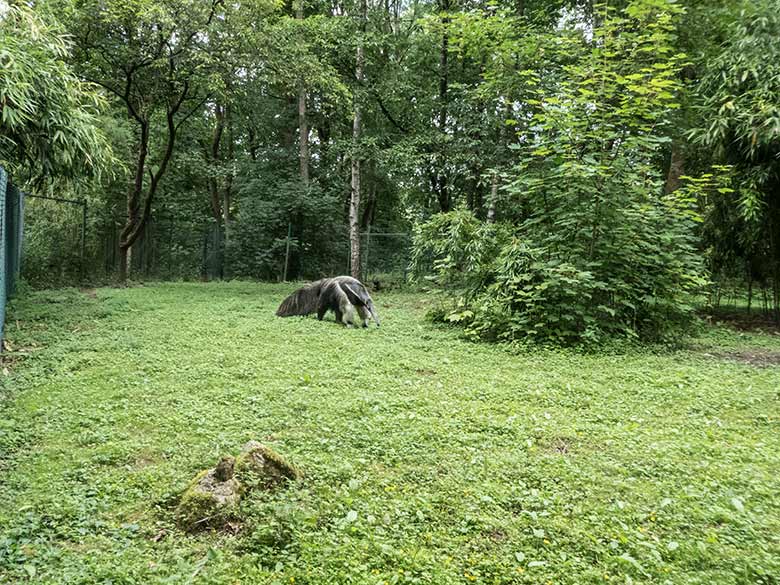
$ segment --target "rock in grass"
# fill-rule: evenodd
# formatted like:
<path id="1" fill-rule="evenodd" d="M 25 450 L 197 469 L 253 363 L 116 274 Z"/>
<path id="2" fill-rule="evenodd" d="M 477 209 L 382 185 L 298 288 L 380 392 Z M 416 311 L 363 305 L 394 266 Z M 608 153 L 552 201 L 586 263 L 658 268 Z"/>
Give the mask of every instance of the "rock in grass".
<path id="1" fill-rule="evenodd" d="M 186 530 L 191 531 L 207 528 L 220 528 L 228 522 L 238 519 L 238 505 L 245 494 L 255 487 L 271 489 L 287 481 L 299 479 L 301 475 L 300 471 L 276 452 L 256 441 L 249 441 L 237 458 L 223 457 L 215 468 L 202 471 L 191 482 L 182 495 L 176 511 L 176 516 L 179 526 Z"/>
<path id="2" fill-rule="evenodd" d="M 219 527 L 236 516 L 237 506 L 241 499 L 244 489 L 241 483 L 234 475 L 235 458 L 231 457 L 225 457 L 220 460 L 216 468 L 204 470 L 195 477 L 183 493 L 176 511 L 177 521 L 182 528 L 192 531 L 209 527 Z"/>
<path id="3" fill-rule="evenodd" d="M 301 472 L 283 457 L 268 447 L 256 441 L 249 441 L 244 447 L 241 453 L 236 459 L 235 468 L 236 475 L 244 482 L 253 486 L 257 485 L 267 489 L 275 487 L 287 481 L 296 480 L 301 477 Z"/>

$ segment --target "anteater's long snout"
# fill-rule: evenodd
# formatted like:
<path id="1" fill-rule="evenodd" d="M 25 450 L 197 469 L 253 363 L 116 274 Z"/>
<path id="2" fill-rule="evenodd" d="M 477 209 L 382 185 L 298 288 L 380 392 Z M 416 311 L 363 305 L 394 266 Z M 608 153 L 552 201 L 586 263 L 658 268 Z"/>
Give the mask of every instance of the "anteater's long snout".
<path id="1" fill-rule="evenodd" d="M 370 303 L 369 303 L 367 308 L 368 308 L 372 317 L 378 328 L 380 325 L 380 320 L 378 315 L 375 309 L 373 302 L 372 302 Z"/>

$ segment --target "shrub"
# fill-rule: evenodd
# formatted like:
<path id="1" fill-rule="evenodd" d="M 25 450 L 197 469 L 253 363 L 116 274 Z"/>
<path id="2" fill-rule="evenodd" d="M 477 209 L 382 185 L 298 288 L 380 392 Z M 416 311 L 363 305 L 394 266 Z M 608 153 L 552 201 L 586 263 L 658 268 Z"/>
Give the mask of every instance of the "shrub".
<path id="1" fill-rule="evenodd" d="M 672 53 L 674 3 L 636 0 L 619 16 L 608 12 L 580 61 L 564 68 L 566 78 L 555 95 L 539 95 L 531 129 L 517 147 L 518 161 L 505 191 L 505 204 L 526 211 L 519 220 L 497 225 L 483 224 L 463 209 L 434 219 L 418 228 L 414 256 L 418 275 L 427 263 L 441 284 L 456 294 L 457 307 L 446 319 L 464 324 L 471 336 L 503 340 L 528 339 L 561 343 L 598 342 L 614 337 L 659 341 L 674 339 L 684 333 L 694 318 L 687 297 L 705 283 L 694 245 L 692 225 L 698 218 L 690 188 L 663 196 L 663 184 L 656 162 L 664 137 L 659 133 L 669 109 L 674 107 L 682 56 Z"/>

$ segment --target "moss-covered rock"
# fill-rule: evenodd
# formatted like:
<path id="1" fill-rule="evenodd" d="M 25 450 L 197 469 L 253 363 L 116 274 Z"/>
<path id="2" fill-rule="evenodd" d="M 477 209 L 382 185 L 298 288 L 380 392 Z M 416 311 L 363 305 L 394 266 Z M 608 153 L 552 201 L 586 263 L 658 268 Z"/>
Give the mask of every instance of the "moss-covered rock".
<path id="1" fill-rule="evenodd" d="M 275 487 L 287 481 L 296 480 L 302 476 L 299 469 L 273 450 L 257 441 L 249 441 L 235 460 L 235 473 L 238 478 L 249 485 L 258 485 L 267 489 Z"/>
<path id="2" fill-rule="evenodd" d="M 298 468 L 288 462 L 280 455 L 268 447 L 256 441 L 249 441 L 237 458 L 223 457 L 215 468 L 202 471 L 192 480 L 182 495 L 176 510 L 176 519 L 181 528 L 191 531 L 207 528 L 220 528 L 228 522 L 238 519 L 238 506 L 243 496 L 253 488 L 271 489 L 291 480 L 299 479 L 302 475 Z"/>
<path id="3" fill-rule="evenodd" d="M 216 468 L 204 470 L 195 477 L 183 493 L 176 511 L 176 518 L 180 526 L 186 530 L 192 531 L 209 527 L 219 527 L 236 516 L 237 508 L 245 488 L 234 475 L 235 458 L 231 457 L 224 457 L 219 463 Z"/>

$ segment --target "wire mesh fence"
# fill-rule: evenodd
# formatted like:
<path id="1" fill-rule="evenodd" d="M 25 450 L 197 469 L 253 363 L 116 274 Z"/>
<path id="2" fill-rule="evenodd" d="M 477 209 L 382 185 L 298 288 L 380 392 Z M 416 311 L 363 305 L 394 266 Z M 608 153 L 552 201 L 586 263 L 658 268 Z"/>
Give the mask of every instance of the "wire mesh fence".
<path id="1" fill-rule="evenodd" d="M 0 166 L 0 352 L 3 347 L 5 315 L 7 300 L 12 297 L 15 291 L 21 265 L 23 222 L 24 194 L 15 186 L 11 182 L 5 170 Z"/>
<path id="2" fill-rule="evenodd" d="M 176 280 L 248 278 L 273 281 L 314 279 L 326 276 L 350 273 L 349 236 L 346 228 L 324 237 L 317 233 L 296 234 L 290 226 L 284 235 L 280 233 L 261 240 L 226 238 L 224 230 L 213 221 L 190 221 L 162 216 L 148 221 L 141 237 L 135 243 L 130 252 L 129 275 L 134 279 Z M 364 280 L 406 281 L 410 256 L 411 235 L 403 232 L 380 232 L 367 230 L 361 234 L 361 275 Z M 119 258 L 119 225 L 104 225 L 98 229 L 100 242 L 95 251 L 96 258 L 89 265 L 100 267 L 102 275 L 109 276 L 117 273 Z"/>
<path id="3" fill-rule="evenodd" d="M 403 232 L 381 232 L 368 229 L 361 234 L 361 274 L 364 281 L 369 282 L 386 280 L 394 282 L 399 281 L 406 282 L 408 278 L 408 269 L 411 258 L 411 234 Z"/>
<path id="4" fill-rule="evenodd" d="M 149 220 L 128 253 L 128 275 L 131 280 L 207 280 L 243 278 L 265 281 L 305 280 L 350 273 L 350 241 L 348 227 L 342 224 L 320 226 L 273 223 L 258 225 L 231 221 L 228 231 L 213 218 L 200 216 L 190 219 L 185 216 L 157 211 Z M 120 238 L 123 222 L 120 217 L 89 209 L 84 201 L 34 195 L 27 206 L 25 244 L 25 264 L 22 275 L 35 289 L 111 282 L 119 272 Z M 410 256 L 411 238 L 409 233 L 369 228 L 361 234 L 361 277 L 367 281 L 378 279 L 384 282 L 406 281 Z"/>
<path id="5" fill-rule="evenodd" d="M 48 287 L 69 286 L 82 283 L 90 267 L 90 259 L 87 254 L 87 203 L 83 200 L 32 194 L 27 194 L 24 217 L 25 227 L 24 242 L 25 254 L 22 275 L 26 281 L 38 288 Z"/>

